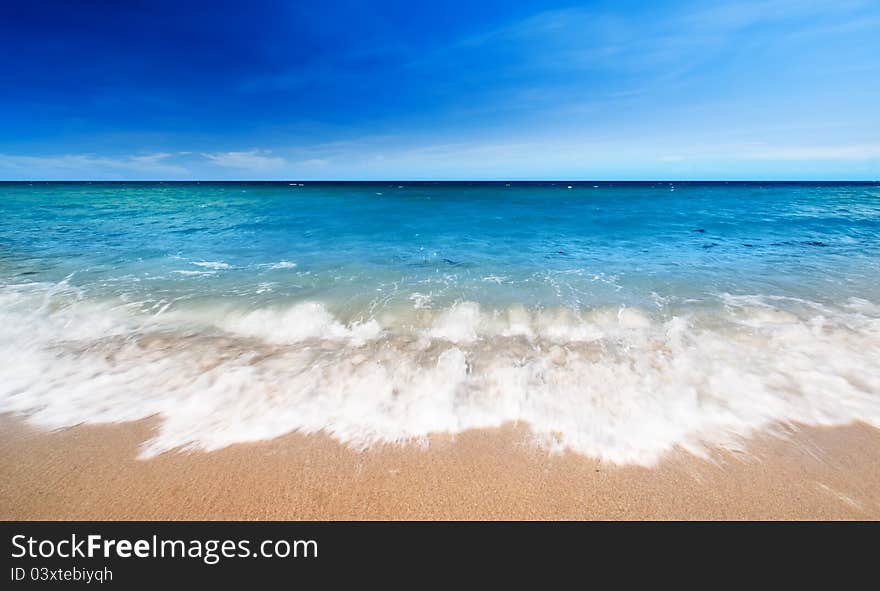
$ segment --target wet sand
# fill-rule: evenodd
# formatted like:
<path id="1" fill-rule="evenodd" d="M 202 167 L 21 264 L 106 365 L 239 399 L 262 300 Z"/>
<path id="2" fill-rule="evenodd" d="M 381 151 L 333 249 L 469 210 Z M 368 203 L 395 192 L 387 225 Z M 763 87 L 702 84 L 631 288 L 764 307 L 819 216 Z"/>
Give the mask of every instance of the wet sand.
<path id="1" fill-rule="evenodd" d="M 139 519 L 355 520 L 438 519 L 880 519 L 880 431 L 861 424 L 834 428 L 786 428 L 782 434 L 762 434 L 747 442 L 743 452 L 716 450 L 708 460 L 673 451 L 655 468 L 614 466 L 571 453 L 552 455 L 534 444 L 527 428 L 521 425 L 432 438 L 428 446 L 387 446 L 357 453 L 322 435 L 293 434 L 265 442 L 235 445 L 215 452 L 171 452 L 149 460 L 137 459 L 138 450 L 157 423 L 153 420 L 105 426 L 82 426 L 50 433 L 27 425 L 18 418 L 0 416 L 0 519 Z"/>

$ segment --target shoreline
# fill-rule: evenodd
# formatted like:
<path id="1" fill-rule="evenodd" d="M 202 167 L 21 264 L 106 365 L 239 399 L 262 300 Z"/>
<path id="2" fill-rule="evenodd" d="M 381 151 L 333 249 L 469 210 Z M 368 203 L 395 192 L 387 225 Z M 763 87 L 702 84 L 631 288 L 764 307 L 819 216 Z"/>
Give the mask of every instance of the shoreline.
<path id="1" fill-rule="evenodd" d="M 716 450 L 705 460 L 679 450 L 667 454 L 656 467 L 616 466 L 570 452 L 552 455 L 535 445 L 525 425 L 432 436 L 428 445 L 386 445 L 358 453 L 324 435 L 291 434 L 264 442 L 238 444 L 213 452 L 172 451 L 148 460 L 137 459 L 137 451 L 157 424 L 156 419 L 99 426 L 79 426 L 50 433 L 31 426 L 19 418 L 4 414 L 0 419 L 0 520 L 192 520 L 603 519 L 880 519 L 880 430 L 858 423 L 846 427 L 785 429 L 784 437 L 764 432 L 745 443 L 744 452 Z"/>

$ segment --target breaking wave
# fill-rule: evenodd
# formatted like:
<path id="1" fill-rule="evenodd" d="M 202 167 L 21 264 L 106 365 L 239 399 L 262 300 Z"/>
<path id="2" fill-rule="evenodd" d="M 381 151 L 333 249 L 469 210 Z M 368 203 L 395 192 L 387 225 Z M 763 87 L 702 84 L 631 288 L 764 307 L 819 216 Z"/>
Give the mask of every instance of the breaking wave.
<path id="1" fill-rule="evenodd" d="M 880 305 L 853 298 L 836 307 L 789 298 L 719 296 L 716 301 L 660 313 L 627 307 L 530 309 L 520 305 L 494 310 L 466 300 L 435 310 L 427 299 L 417 297 L 408 307 L 367 318 L 349 318 L 320 300 L 244 308 L 220 304 L 134 302 L 89 297 L 63 282 L 3 286 L 0 290 L 0 355 L 0 411 L 22 414 L 35 424 L 50 428 L 160 417 L 158 433 L 143 445 L 144 458 L 177 448 L 213 450 L 239 442 L 268 439 L 292 432 L 323 432 L 358 450 L 380 443 L 420 440 L 435 432 L 455 433 L 513 422 L 527 422 L 539 443 L 554 451 L 566 449 L 616 463 L 652 464 L 675 447 L 703 455 L 709 445 L 737 446 L 754 431 L 787 422 L 829 426 L 860 420 L 880 428 Z"/>

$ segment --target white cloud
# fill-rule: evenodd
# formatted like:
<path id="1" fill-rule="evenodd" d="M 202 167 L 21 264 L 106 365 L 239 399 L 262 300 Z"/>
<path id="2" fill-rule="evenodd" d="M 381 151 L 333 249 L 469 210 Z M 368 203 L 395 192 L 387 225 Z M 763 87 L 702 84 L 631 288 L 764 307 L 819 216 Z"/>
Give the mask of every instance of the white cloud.
<path id="1" fill-rule="evenodd" d="M 72 179 L 95 178 L 129 178 L 147 176 L 180 177 L 189 176 L 189 172 L 185 167 L 168 161 L 176 154 L 162 152 L 147 154 L 115 156 L 99 156 L 92 154 L 69 154 L 54 156 L 40 156 L 0 154 L 0 169 L 19 178 L 61 178 Z"/>
<path id="2" fill-rule="evenodd" d="M 880 144 L 868 142 L 788 143 L 784 144 L 756 141 L 722 142 L 713 138 L 684 136 L 671 138 L 659 146 L 644 134 L 632 133 L 611 138 L 601 135 L 579 137 L 575 134 L 533 136 L 472 138 L 460 141 L 431 142 L 430 138 L 396 137 L 365 137 L 300 149 L 298 178 L 382 179 L 395 178 L 424 179 L 581 178 L 602 179 L 625 178 L 769 178 L 781 176 L 787 178 L 867 178 L 876 176 Z M 308 161 L 315 161 L 312 170 L 304 166 Z M 298 148 L 288 147 L 295 154 Z"/>
<path id="3" fill-rule="evenodd" d="M 222 167 L 255 170 L 271 170 L 283 167 L 286 163 L 285 159 L 277 156 L 270 156 L 271 151 L 267 150 L 262 150 L 254 149 L 247 151 L 237 151 L 210 153 L 202 153 L 201 155 L 215 165 Z"/>

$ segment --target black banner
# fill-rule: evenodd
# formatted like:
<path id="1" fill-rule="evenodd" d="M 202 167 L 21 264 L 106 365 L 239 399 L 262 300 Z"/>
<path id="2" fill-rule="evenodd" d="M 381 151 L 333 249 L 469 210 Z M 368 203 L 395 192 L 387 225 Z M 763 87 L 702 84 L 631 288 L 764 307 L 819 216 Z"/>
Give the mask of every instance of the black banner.
<path id="1" fill-rule="evenodd" d="M 216 522 L 1 522 L 4 590 L 30 586 L 81 587 L 192 583 L 245 585 L 257 582 L 340 584 L 354 580 L 407 583 L 414 588 L 441 582 L 467 587 L 473 572 L 498 580 L 558 580 L 558 576 L 574 577 L 586 586 L 598 576 L 610 576 L 618 583 L 649 576 L 675 581 L 710 568 L 718 579 L 750 581 L 754 573 L 784 573 L 787 579 L 807 576 L 813 580 L 823 572 L 837 582 L 870 567 L 876 556 L 874 537 L 878 532 L 877 523 L 408 523 Z M 416 579 L 405 580 L 405 573 L 417 573 Z"/>

